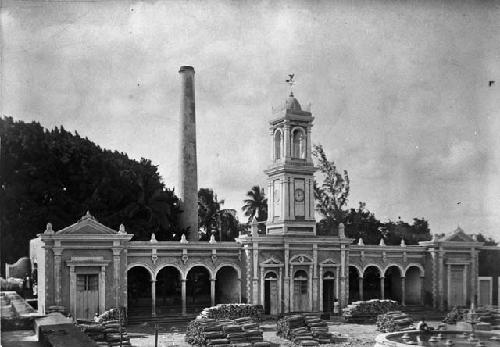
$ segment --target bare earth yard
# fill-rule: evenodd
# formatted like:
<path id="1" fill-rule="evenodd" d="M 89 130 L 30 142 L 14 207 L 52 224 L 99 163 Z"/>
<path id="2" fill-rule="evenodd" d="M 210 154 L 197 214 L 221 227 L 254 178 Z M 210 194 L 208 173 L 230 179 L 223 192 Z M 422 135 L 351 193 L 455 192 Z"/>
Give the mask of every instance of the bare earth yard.
<path id="1" fill-rule="evenodd" d="M 321 345 L 326 347 L 331 346 L 339 347 L 354 346 L 373 346 L 375 342 L 375 338 L 378 333 L 375 324 L 357 324 L 335 323 L 329 322 L 329 331 L 339 333 L 343 336 L 348 337 L 348 341 L 342 343 Z M 184 340 L 184 327 L 180 328 L 173 326 L 169 327 L 161 326 L 159 330 L 158 346 L 190 346 Z M 131 342 L 133 346 L 141 347 L 154 346 L 154 328 L 146 324 L 128 327 L 128 332 L 133 335 Z M 261 325 L 264 331 L 264 340 L 278 344 L 281 346 L 294 346 L 290 341 L 279 338 L 276 334 L 276 323 L 273 321 L 264 321 Z M 140 337 L 135 334 L 144 334 Z M 437 325 L 437 323 L 429 325 Z"/>

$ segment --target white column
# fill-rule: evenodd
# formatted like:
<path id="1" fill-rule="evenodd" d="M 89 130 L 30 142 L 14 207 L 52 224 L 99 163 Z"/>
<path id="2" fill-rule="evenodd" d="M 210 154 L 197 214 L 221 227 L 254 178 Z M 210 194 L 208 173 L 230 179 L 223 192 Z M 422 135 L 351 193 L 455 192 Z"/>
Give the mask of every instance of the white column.
<path id="1" fill-rule="evenodd" d="M 321 303 L 318 303 L 318 298 L 319 296 L 318 289 L 319 291 L 317 267 L 318 257 L 318 246 L 317 244 L 313 244 L 313 255 L 312 276 L 312 310 L 315 311 L 320 311 L 321 309 Z"/>
<path id="2" fill-rule="evenodd" d="M 340 281 L 339 283 L 340 277 L 340 269 L 337 265 L 336 267 L 335 280 L 335 291 L 336 299 L 339 300 L 340 296 Z M 347 305 L 347 302 L 346 303 Z"/>
<path id="3" fill-rule="evenodd" d="M 405 278 L 403 275 L 401 278 L 401 303 L 404 307 L 405 306 L 406 294 Z"/>
<path id="4" fill-rule="evenodd" d="M 380 287 L 381 299 L 385 299 L 385 290 L 384 281 L 384 277 L 381 276 L 380 279 Z"/>
<path id="5" fill-rule="evenodd" d="M 359 295 L 359 300 L 362 301 L 364 300 L 363 281 L 364 283 L 363 277 L 359 277 L 358 279 Z"/>
<path id="6" fill-rule="evenodd" d="M 215 306 L 215 288 L 216 280 L 214 279 L 210 279 L 210 286 L 211 302 L 211 306 Z"/>
<path id="7" fill-rule="evenodd" d="M 323 283 L 323 274 L 324 272 L 323 265 L 320 265 L 319 282 L 319 311 L 320 311 L 324 312 L 325 310 L 323 296 L 323 290 L 324 292 Z"/>
<path id="8" fill-rule="evenodd" d="M 263 307 L 265 305 L 264 290 L 265 281 L 264 276 L 264 269 L 262 266 L 260 269 L 260 298 L 259 305 L 260 303 Z"/>
<path id="9" fill-rule="evenodd" d="M 283 278 L 283 269 L 281 266 L 279 269 L 278 289 L 278 300 L 279 304 L 278 313 L 283 313 L 283 303 L 282 292 L 283 286 L 282 288 Z"/>
<path id="10" fill-rule="evenodd" d="M 57 305 L 61 305 L 61 261 L 62 249 L 60 248 L 53 248 L 54 256 L 54 294 L 55 304 Z"/>
<path id="11" fill-rule="evenodd" d="M 290 303 L 290 312 L 293 312 L 294 310 L 294 275 L 293 270 L 294 266 L 292 265 L 290 265 L 290 289 L 289 293 Z"/>
<path id="12" fill-rule="evenodd" d="M 284 258 L 284 291 L 283 289 L 284 295 L 284 312 L 290 312 L 290 290 L 289 263 L 289 243 L 285 243 Z"/>
<path id="13" fill-rule="evenodd" d="M 187 300 L 186 289 L 186 279 L 181 279 L 181 292 L 182 310 L 182 315 L 186 315 L 187 312 L 186 307 Z"/>
<path id="14" fill-rule="evenodd" d="M 467 297 L 468 292 L 467 287 L 467 280 L 468 276 L 467 275 L 468 269 L 468 265 L 466 264 L 463 269 L 463 280 L 464 296 L 464 300 L 463 304 L 466 305 L 467 299 L 468 295 Z"/>
<path id="15" fill-rule="evenodd" d="M 448 270 L 447 277 L 447 297 L 448 307 L 449 309 L 450 305 L 449 301 L 451 297 L 451 266 L 449 263 L 447 266 L 447 272 Z M 440 301 L 442 304 L 443 309 L 444 307 L 444 300 L 443 295 L 441 295 Z"/>
<path id="16" fill-rule="evenodd" d="M 253 256 L 253 269 L 252 290 L 252 303 L 254 304 L 258 304 L 259 302 L 259 290 L 258 283 L 259 279 L 258 266 L 258 257 L 259 259 L 258 250 L 258 243 L 254 241 L 252 250 Z"/>
<path id="17" fill-rule="evenodd" d="M 77 288 L 77 284 L 75 268 L 74 266 L 70 266 L 70 310 L 69 310 L 73 317 L 78 318 L 77 316 L 76 307 L 76 301 L 77 303 L 76 297 L 77 293 L 76 292 Z"/>
<path id="18" fill-rule="evenodd" d="M 311 127 L 309 124 L 306 129 L 306 156 L 307 162 L 312 162 L 311 151 L 312 153 L 311 142 L 312 144 L 311 131 Z"/>
<path id="19" fill-rule="evenodd" d="M 152 312 L 152 317 L 155 317 L 156 315 L 156 280 L 152 278 L 151 283 L 152 307 L 151 306 Z"/>
<path id="20" fill-rule="evenodd" d="M 242 291 L 241 287 L 242 285 L 241 278 L 238 278 L 238 303 L 241 303 L 242 301 Z"/>
<path id="21" fill-rule="evenodd" d="M 287 120 L 286 122 L 285 120 L 284 131 L 284 159 L 285 159 L 291 156 L 291 142 L 290 125 Z"/>
<path id="22" fill-rule="evenodd" d="M 120 255 L 121 249 L 119 248 L 113 248 L 113 280 L 115 291 L 115 308 L 119 308 L 121 300 L 120 299 L 120 289 L 121 285 L 120 280 Z"/>
<path id="23" fill-rule="evenodd" d="M 309 272 L 308 276 L 309 280 L 308 289 L 309 307 L 309 311 L 313 311 L 313 291 L 313 265 L 310 265 L 309 268 Z"/>
<path id="24" fill-rule="evenodd" d="M 106 275 L 105 266 L 101 266 L 101 270 L 99 274 L 99 314 L 101 314 L 106 310 L 105 301 L 106 278 Z"/>

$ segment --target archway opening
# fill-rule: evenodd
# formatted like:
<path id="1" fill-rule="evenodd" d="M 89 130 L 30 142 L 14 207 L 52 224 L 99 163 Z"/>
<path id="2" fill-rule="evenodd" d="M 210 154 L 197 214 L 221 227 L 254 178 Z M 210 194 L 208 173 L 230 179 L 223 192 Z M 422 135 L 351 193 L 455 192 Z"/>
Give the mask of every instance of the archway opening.
<path id="1" fill-rule="evenodd" d="M 138 316 L 151 317 L 152 305 L 151 282 L 152 278 L 150 272 L 145 267 L 139 266 L 134 266 L 127 271 L 127 316 Z"/>
<path id="2" fill-rule="evenodd" d="M 186 308 L 187 312 L 196 313 L 200 312 L 203 308 L 211 306 L 211 293 L 210 274 L 207 268 L 200 266 L 195 266 L 188 271 L 186 285 Z"/>
<path id="3" fill-rule="evenodd" d="M 305 138 L 304 133 L 302 129 L 298 128 L 293 133 L 293 139 L 292 143 L 293 147 L 292 152 L 294 158 L 306 159 L 305 158 Z"/>
<path id="4" fill-rule="evenodd" d="M 276 273 L 271 271 L 265 275 L 264 290 L 264 310 L 265 314 L 276 315 L 278 312 L 278 277 Z"/>
<path id="5" fill-rule="evenodd" d="M 359 273 L 356 267 L 352 266 L 349 266 L 349 293 L 348 302 L 351 303 L 355 301 L 359 301 L 360 300 L 359 283 L 359 277 L 360 279 Z"/>
<path id="6" fill-rule="evenodd" d="M 274 160 L 277 160 L 281 159 L 281 141 L 282 143 L 281 136 L 281 131 L 279 130 L 277 130 L 274 135 Z"/>
<path id="7" fill-rule="evenodd" d="M 406 270 L 405 281 L 405 300 L 406 305 L 422 305 L 422 278 L 420 269 L 416 266 L 411 266 Z"/>
<path id="8" fill-rule="evenodd" d="M 386 271 L 384 275 L 384 294 L 385 298 L 397 301 L 400 303 L 402 302 L 402 290 L 401 273 L 400 269 L 396 266 L 390 266 Z"/>
<path id="9" fill-rule="evenodd" d="M 336 299 L 335 274 L 331 271 L 326 271 L 323 275 L 323 311 L 329 313 L 334 312 L 334 304 Z"/>
<path id="10" fill-rule="evenodd" d="M 223 266 L 218 270 L 216 275 L 215 294 L 215 298 L 216 304 L 235 303 L 240 303 L 240 283 L 238 279 L 238 273 L 233 267 L 229 266 Z"/>
<path id="11" fill-rule="evenodd" d="M 179 270 L 172 266 L 166 266 L 159 271 L 156 278 L 156 315 L 177 313 L 182 312 L 181 278 Z"/>
<path id="12" fill-rule="evenodd" d="M 381 278 L 379 269 L 375 266 L 370 266 L 365 269 L 363 276 L 363 292 L 364 300 L 368 300 L 377 298 L 381 298 L 381 293 L 380 278 Z"/>
<path id="13" fill-rule="evenodd" d="M 309 311 L 309 304 L 308 277 L 306 271 L 302 270 L 297 270 L 294 275 L 294 296 L 293 300 L 294 304 L 294 311 L 301 312 Z"/>

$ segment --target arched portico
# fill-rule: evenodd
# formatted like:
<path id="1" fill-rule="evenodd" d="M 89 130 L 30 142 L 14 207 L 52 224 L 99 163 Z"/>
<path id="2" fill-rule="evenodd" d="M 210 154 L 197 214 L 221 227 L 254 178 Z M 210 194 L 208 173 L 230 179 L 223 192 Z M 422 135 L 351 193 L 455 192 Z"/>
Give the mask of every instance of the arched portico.
<path id="1" fill-rule="evenodd" d="M 362 291 L 363 287 L 363 283 L 362 270 L 358 267 L 354 265 L 350 265 L 348 274 L 349 284 L 349 289 L 348 304 L 354 301 L 363 300 L 363 293 Z"/>
<path id="2" fill-rule="evenodd" d="M 411 264 L 406 268 L 405 279 L 405 303 L 409 305 L 423 305 L 423 297 L 422 293 L 423 289 L 423 268 L 417 264 Z"/>
<path id="3" fill-rule="evenodd" d="M 178 313 L 182 312 L 182 273 L 177 266 L 165 265 L 157 271 L 155 284 L 156 284 L 155 296 L 156 310 L 157 315 L 165 314 Z"/>
<path id="4" fill-rule="evenodd" d="M 155 286 L 154 273 L 149 267 L 143 264 L 131 264 L 127 266 L 126 278 L 127 286 L 127 311 L 129 316 L 138 315 L 149 315 L 150 312 L 153 317 L 155 314 L 155 305 L 153 297 L 154 297 Z"/>
<path id="5" fill-rule="evenodd" d="M 397 301 L 402 304 L 404 304 L 404 297 L 403 293 L 404 291 L 403 287 L 404 283 L 404 273 L 401 267 L 395 264 L 393 264 L 386 267 L 384 274 L 384 290 L 385 298 Z"/>
<path id="6" fill-rule="evenodd" d="M 215 279 L 212 275 L 212 273 L 209 268 L 202 264 L 196 264 L 191 266 L 190 266 L 186 272 L 185 287 L 185 296 L 183 295 L 186 299 L 183 303 L 183 312 L 197 312 L 206 307 L 215 305 Z"/>
<path id="7" fill-rule="evenodd" d="M 241 303 L 241 273 L 239 268 L 234 265 L 230 264 L 221 264 L 216 268 L 215 273 L 216 278 L 215 283 L 215 304 L 224 303 Z"/>
<path id="8" fill-rule="evenodd" d="M 381 269 L 376 265 L 368 265 L 364 268 L 363 277 L 363 294 L 364 300 L 368 300 L 378 298 L 384 299 L 384 294 L 383 290 L 384 286 L 384 280 L 382 275 L 383 273 Z"/>

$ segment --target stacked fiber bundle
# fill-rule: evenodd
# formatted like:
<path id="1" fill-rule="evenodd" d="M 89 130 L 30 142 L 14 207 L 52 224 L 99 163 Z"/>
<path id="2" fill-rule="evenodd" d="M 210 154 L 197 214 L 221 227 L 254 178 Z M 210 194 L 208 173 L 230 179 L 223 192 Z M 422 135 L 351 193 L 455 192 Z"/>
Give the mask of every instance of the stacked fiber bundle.
<path id="1" fill-rule="evenodd" d="M 190 322 L 188 325 L 185 337 L 185 341 L 191 345 L 204 346 L 238 346 L 243 347 L 258 346 L 263 347 L 270 346 L 270 343 L 263 341 L 263 334 L 258 325 L 251 317 L 244 317 L 234 320 L 219 320 L 207 318 L 198 318 Z"/>
<path id="2" fill-rule="evenodd" d="M 220 304 L 212 307 L 206 308 L 199 314 L 198 318 L 221 319 L 234 319 L 242 317 L 250 317 L 259 322 L 263 313 L 263 309 L 262 305 L 238 304 Z"/>
<path id="3" fill-rule="evenodd" d="M 391 311 L 395 311 L 399 309 L 399 305 L 396 301 L 390 300 L 385 300 L 374 299 L 367 301 L 360 301 L 354 302 L 346 307 L 343 311 L 343 316 L 346 321 L 351 322 L 358 322 L 375 321 L 377 316 Z"/>
<path id="4" fill-rule="evenodd" d="M 111 320 L 103 323 L 104 331 L 105 335 L 105 339 L 109 347 L 110 346 L 120 346 L 120 340 L 122 346 L 131 346 L 130 339 L 127 334 L 126 330 L 122 327 L 120 327 L 120 322 L 117 320 Z"/>
<path id="5" fill-rule="evenodd" d="M 97 323 L 93 323 L 88 324 L 78 324 L 78 327 L 88 336 L 93 340 L 100 346 L 108 346 L 107 341 L 106 343 L 104 328 L 103 324 Z"/>
<path id="6" fill-rule="evenodd" d="M 293 315 L 284 317 L 277 322 L 277 335 L 293 342 L 294 344 L 302 346 L 317 346 L 321 344 L 327 344 L 332 342 L 332 335 L 328 330 L 326 322 L 319 318 L 319 315 Z"/>
<path id="7" fill-rule="evenodd" d="M 407 314 L 400 311 L 392 311 L 381 315 L 377 316 L 377 330 L 384 332 L 391 332 L 398 331 L 409 328 L 413 323 L 412 318 Z"/>
<path id="8" fill-rule="evenodd" d="M 46 311 L 47 315 L 49 313 L 54 313 L 58 312 L 65 315 L 66 313 L 66 311 L 65 306 L 55 305 L 47 307 Z"/>

